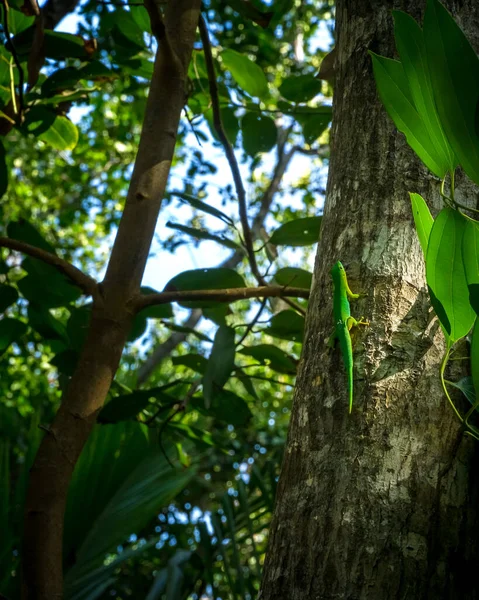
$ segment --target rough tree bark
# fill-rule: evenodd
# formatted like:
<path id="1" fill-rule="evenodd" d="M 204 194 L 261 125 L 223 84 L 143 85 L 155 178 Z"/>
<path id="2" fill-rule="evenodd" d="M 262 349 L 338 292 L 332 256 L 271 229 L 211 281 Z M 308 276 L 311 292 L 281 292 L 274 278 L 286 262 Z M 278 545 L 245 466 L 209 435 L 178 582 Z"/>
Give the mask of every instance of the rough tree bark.
<path id="1" fill-rule="evenodd" d="M 180 114 L 185 102 L 186 76 L 199 16 L 200 0 L 176 0 L 169 3 L 163 25 L 158 22 L 158 14 L 151 13 L 153 30 L 158 33 L 159 43 L 140 143 L 125 208 L 104 280 L 93 293 L 93 310 L 88 336 L 76 369 L 57 414 L 42 442 L 30 474 L 25 517 L 23 560 L 23 595 L 30 600 L 57 600 L 63 597 L 62 557 L 63 518 L 68 488 L 74 467 L 102 406 L 121 357 L 133 315 L 132 305 L 138 294 L 172 160 Z M 150 2 L 150 10 L 156 11 L 155 5 Z"/>
<path id="2" fill-rule="evenodd" d="M 444 345 L 437 321 L 431 316 L 425 287 L 423 261 L 413 224 L 407 191 L 421 192 L 435 209 L 439 208 L 438 181 L 425 171 L 389 120 L 377 97 L 367 48 L 390 57 L 394 55 L 392 8 L 401 9 L 421 18 L 425 2 L 416 0 L 337 0 L 337 64 L 330 171 L 322 233 L 317 256 L 303 352 L 260 596 L 262 600 L 393 599 L 473 599 L 479 597 L 475 567 L 479 558 L 478 479 L 471 467 L 478 451 L 474 441 L 463 435 L 458 421 L 440 389 L 438 369 Z M 348 414 L 345 373 L 338 350 L 328 353 L 325 340 L 332 328 L 330 266 L 340 258 L 349 268 L 351 288 L 366 295 L 352 305 L 353 314 L 370 318 L 372 326 L 355 337 L 355 397 L 352 416 Z M 479 36 L 479 7 L 476 0 L 445 2 L 477 48 Z M 467 198 L 467 187 L 464 183 L 462 199 Z"/>

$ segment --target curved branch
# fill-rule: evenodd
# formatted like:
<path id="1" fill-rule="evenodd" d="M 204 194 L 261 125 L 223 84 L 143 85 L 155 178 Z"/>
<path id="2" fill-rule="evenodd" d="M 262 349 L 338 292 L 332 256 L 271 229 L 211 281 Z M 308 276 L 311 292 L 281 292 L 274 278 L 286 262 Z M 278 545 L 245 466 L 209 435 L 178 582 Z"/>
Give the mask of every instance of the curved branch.
<path id="1" fill-rule="evenodd" d="M 202 290 L 170 291 L 153 294 L 138 296 L 133 303 L 134 311 L 137 312 L 151 306 L 176 302 L 209 300 L 219 302 L 228 303 L 251 298 L 290 297 L 309 298 L 309 290 L 303 288 L 280 286 L 260 286 L 249 288 L 234 288 L 219 290 Z"/>
<path id="2" fill-rule="evenodd" d="M 40 260 L 52 266 L 65 275 L 87 295 L 94 295 L 97 290 L 97 282 L 91 277 L 82 272 L 82 271 L 65 260 L 51 253 L 24 242 L 6 237 L 0 236 L 0 247 L 8 248 L 17 251 L 21 252 L 32 257 Z"/>

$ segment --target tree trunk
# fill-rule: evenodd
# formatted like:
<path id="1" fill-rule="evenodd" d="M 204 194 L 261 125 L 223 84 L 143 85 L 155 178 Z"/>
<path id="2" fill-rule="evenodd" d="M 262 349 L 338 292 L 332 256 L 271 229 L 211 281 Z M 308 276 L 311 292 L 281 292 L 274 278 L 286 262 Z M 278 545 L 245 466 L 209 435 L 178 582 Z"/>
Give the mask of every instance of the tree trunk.
<path id="1" fill-rule="evenodd" d="M 56 416 L 43 439 L 31 470 L 26 505 L 23 557 L 23 597 L 29 600 L 58 600 L 63 597 L 62 554 L 63 522 L 68 489 L 75 465 L 101 409 L 117 369 L 133 318 L 132 304 L 138 294 L 173 156 L 179 119 L 186 99 L 186 78 L 199 16 L 200 0 L 176 0 L 168 3 L 164 22 L 156 26 L 154 20 L 159 19 L 155 3 L 149 3 L 153 31 L 159 31 L 158 47 L 142 132 L 127 199 L 105 278 L 93 295 L 93 308 L 89 332 L 77 366 Z"/>
<path id="2" fill-rule="evenodd" d="M 414 228 L 408 191 L 422 193 L 436 213 L 440 205 L 438 180 L 426 171 L 394 127 L 378 99 L 367 49 L 389 56 L 394 56 L 392 8 L 402 9 L 421 19 L 424 1 L 337 0 L 337 56 L 330 172 L 321 238 L 318 249 L 304 345 L 260 596 L 262 600 L 390 599 L 479 599 L 479 588 L 474 568 L 479 558 L 478 484 L 472 470 L 477 444 L 464 434 L 440 387 L 439 366 L 444 349 L 442 333 L 431 311 L 424 278 L 423 259 Z M 339 350 L 329 351 L 325 342 L 332 329 L 332 290 L 329 269 L 339 259 L 346 263 L 352 290 L 365 295 L 351 305 L 353 315 L 367 317 L 372 323 L 354 336 L 354 401 L 352 415 L 348 414 L 346 376 Z M 447 4 L 477 49 L 479 34 L 479 9 L 476 0 L 465 0 Z M 459 184 L 462 200 L 467 199 L 468 183 Z"/>

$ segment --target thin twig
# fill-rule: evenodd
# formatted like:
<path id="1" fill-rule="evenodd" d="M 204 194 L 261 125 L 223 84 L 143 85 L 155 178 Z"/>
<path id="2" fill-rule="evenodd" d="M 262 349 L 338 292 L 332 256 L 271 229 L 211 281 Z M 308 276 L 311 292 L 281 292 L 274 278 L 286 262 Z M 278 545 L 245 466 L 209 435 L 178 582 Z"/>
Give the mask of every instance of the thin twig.
<path id="1" fill-rule="evenodd" d="M 199 27 L 204 53 L 212 105 L 214 127 L 220 141 L 223 146 L 227 160 L 229 164 L 233 179 L 238 200 L 239 212 L 247 254 L 253 274 L 261 285 L 266 285 L 261 275 L 258 268 L 255 256 L 251 231 L 248 220 L 246 194 L 243 184 L 239 166 L 232 146 L 226 134 L 222 121 L 219 103 L 218 89 L 209 35 L 205 20 L 200 14 Z"/>
<path id="2" fill-rule="evenodd" d="M 97 282 L 91 277 L 82 272 L 82 271 L 65 260 L 51 253 L 31 245 L 22 241 L 0 236 L 0 247 L 7 248 L 18 251 L 40 260 L 52 266 L 65 275 L 76 285 L 83 290 L 86 295 L 94 295 L 97 289 Z"/>
<path id="3" fill-rule="evenodd" d="M 244 333 L 239 341 L 236 345 L 237 348 L 241 345 L 253 328 L 257 323 L 266 305 L 267 299 L 268 298 L 263 298 L 261 304 L 257 313 L 250 323 L 248 324 L 246 329 Z"/>
<path id="4" fill-rule="evenodd" d="M 18 122 L 21 123 L 22 118 L 24 111 L 24 95 L 23 91 L 24 85 L 24 73 L 19 58 L 12 40 L 9 25 L 9 5 L 7 0 L 1 0 L 3 7 L 3 25 L 5 34 L 10 50 L 19 73 L 19 101 L 20 109 L 18 115 Z M 15 98 L 11 98 L 14 105 L 15 103 Z"/>
<path id="5" fill-rule="evenodd" d="M 205 300 L 228 303 L 251 298 L 263 298 L 278 297 L 282 298 L 291 297 L 309 298 L 309 290 L 303 288 L 278 286 L 266 286 L 246 288 L 236 288 L 209 290 L 197 290 L 169 291 L 152 294 L 148 294 L 137 296 L 133 303 L 133 310 L 137 312 L 148 307 L 162 304 L 166 304 L 174 302 L 197 301 Z"/>
<path id="6" fill-rule="evenodd" d="M 238 200 L 239 216 L 243 231 L 244 244 L 252 273 L 259 284 L 263 286 L 267 285 L 266 281 L 260 272 L 258 266 L 253 245 L 253 239 L 248 220 L 246 194 L 243 184 L 239 166 L 232 146 L 229 141 L 223 125 L 221 115 L 217 82 L 208 30 L 204 18 L 200 14 L 199 23 L 200 36 L 202 41 L 212 104 L 213 118 L 214 127 L 224 150 L 231 171 Z M 291 306 L 297 311 L 305 316 L 305 310 L 291 301 L 285 299 L 285 302 Z"/>

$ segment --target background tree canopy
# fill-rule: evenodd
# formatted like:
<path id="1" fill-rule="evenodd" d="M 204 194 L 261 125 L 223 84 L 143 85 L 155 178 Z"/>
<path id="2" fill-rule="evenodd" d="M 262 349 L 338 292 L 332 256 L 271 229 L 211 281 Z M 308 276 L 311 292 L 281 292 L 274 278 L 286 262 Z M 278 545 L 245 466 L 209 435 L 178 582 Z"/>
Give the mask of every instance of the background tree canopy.
<path id="1" fill-rule="evenodd" d="M 203 2 L 203 23 L 193 45 L 170 176 L 143 283 L 140 303 L 127 319 L 128 335 L 114 379 L 108 385 L 105 407 L 91 413 L 98 420 L 81 453 L 68 488 L 62 549 L 65 597 L 70 599 L 119 598 L 254 598 L 257 593 L 303 335 L 305 310 L 312 277 L 312 252 L 319 235 L 328 156 L 328 128 L 331 117 L 331 84 L 314 77 L 332 41 L 334 2 L 281 0 L 274 2 L 231 0 Z M 40 12 L 35 0 L 3 0 L 0 58 L 0 216 L 0 370 L 0 478 L 1 508 L 0 591 L 11 599 L 19 597 L 23 518 L 30 469 L 42 438 L 62 444 L 52 423 L 64 391 L 83 387 L 69 382 L 82 367 L 81 352 L 96 320 L 112 322 L 102 315 L 102 293 L 96 285 L 105 275 L 131 181 L 145 114 L 145 131 L 166 106 L 146 107 L 150 82 L 162 68 L 154 54 L 166 56 L 176 42 L 170 24 L 182 9 L 151 4 L 89 1 L 79 4 L 49 0 Z M 135 235 L 121 246 L 134 257 Z M 105 304 L 113 298 L 107 271 Z M 66 32 L 59 32 L 62 17 L 68 14 Z M 39 487 L 30 496 L 47 496 Z"/>

